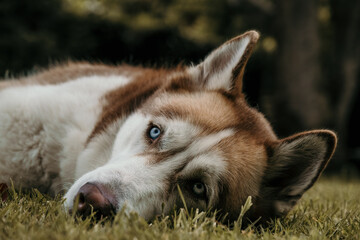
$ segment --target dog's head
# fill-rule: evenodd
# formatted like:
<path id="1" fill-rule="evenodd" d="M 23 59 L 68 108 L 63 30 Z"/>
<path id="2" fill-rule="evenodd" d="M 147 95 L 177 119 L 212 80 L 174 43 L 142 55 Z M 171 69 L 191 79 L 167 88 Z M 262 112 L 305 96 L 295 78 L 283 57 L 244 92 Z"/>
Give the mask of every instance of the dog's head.
<path id="1" fill-rule="evenodd" d="M 72 210 L 75 197 L 79 197 L 77 204 L 78 211 L 85 215 L 89 213 L 90 205 L 102 215 L 107 215 L 126 206 L 126 210 L 135 211 L 148 220 L 162 213 L 167 214 L 176 206 L 181 207 L 183 203 L 178 187 L 180 188 L 188 208 L 219 209 L 232 220 L 236 218 L 247 197 L 252 196 L 254 204 L 249 218 L 283 216 L 291 209 L 304 192 L 312 186 L 327 164 L 333 153 L 336 143 L 336 136 L 331 131 L 323 130 L 304 132 L 279 141 L 275 135 L 271 127 L 263 115 L 247 105 L 242 92 L 242 80 L 245 66 L 259 36 L 257 32 L 250 31 L 227 42 L 214 51 L 199 65 L 172 71 L 158 70 L 144 70 L 143 78 L 153 77 L 140 85 L 138 80 L 128 86 L 127 93 L 122 92 L 110 93 L 108 101 L 111 106 L 103 113 L 103 117 L 79 159 L 77 171 L 78 179 L 66 194 L 66 205 Z M 131 88 L 134 96 L 129 96 L 129 89 Z M 111 104 L 111 98 L 119 97 Z M 120 98 L 133 99 L 127 102 Z M 123 118 L 124 112 L 129 117 Z"/>

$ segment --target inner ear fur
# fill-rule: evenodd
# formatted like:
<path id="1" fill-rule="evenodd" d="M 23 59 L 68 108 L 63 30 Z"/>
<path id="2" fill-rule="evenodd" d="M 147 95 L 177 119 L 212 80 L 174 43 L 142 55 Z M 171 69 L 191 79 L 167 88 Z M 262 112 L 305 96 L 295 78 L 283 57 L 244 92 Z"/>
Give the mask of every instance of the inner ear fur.
<path id="1" fill-rule="evenodd" d="M 315 182 L 326 167 L 336 148 L 337 138 L 334 132 L 327 130 L 315 130 L 297 134 L 274 143 L 269 146 L 270 155 L 267 168 L 265 172 L 260 190 L 260 195 L 255 207 L 257 216 L 270 217 L 278 217 L 286 215 L 303 195 L 305 191 L 309 189 Z"/>
<path id="2" fill-rule="evenodd" d="M 233 95 L 241 95 L 242 89 L 242 80 L 246 64 L 249 59 L 259 37 L 259 33 L 255 31 L 249 31 L 228 41 L 223 44 L 208 55 L 205 60 L 196 66 L 189 68 L 189 72 L 193 77 L 197 85 L 209 90 L 224 90 Z"/>

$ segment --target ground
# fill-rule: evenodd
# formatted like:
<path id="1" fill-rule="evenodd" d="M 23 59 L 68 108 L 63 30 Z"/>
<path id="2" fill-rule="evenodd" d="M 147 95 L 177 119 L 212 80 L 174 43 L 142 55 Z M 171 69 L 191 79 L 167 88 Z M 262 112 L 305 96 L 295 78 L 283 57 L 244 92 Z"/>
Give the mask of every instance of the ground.
<path id="1" fill-rule="evenodd" d="M 9 200 L 0 203 L 0 239 L 64 239 L 68 240 L 75 239 L 184 239 L 275 239 L 360 239 L 360 179 L 356 178 L 336 177 L 329 177 L 325 176 L 310 190 L 306 193 L 294 210 L 285 219 L 276 219 L 266 227 L 257 227 L 251 226 L 245 229 L 241 229 L 241 217 L 233 228 L 218 223 L 214 220 L 212 213 L 205 214 L 196 212 L 188 214 L 184 208 L 171 217 L 164 217 L 151 223 L 147 222 L 135 214 L 126 215 L 122 212 L 117 214 L 113 222 L 102 222 L 94 224 L 90 219 L 81 220 L 65 214 L 62 208 L 60 195 L 55 200 L 42 195 L 36 190 L 29 194 L 12 192 Z M 244 210 L 250 206 L 246 205 Z"/>

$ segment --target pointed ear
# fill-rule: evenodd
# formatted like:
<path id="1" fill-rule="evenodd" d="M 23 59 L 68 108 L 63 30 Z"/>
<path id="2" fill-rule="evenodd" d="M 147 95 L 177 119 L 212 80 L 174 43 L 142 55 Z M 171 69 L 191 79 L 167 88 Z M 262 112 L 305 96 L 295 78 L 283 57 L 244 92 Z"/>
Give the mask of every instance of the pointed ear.
<path id="1" fill-rule="evenodd" d="M 234 38 L 225 43 L 211 53 L 204 61 L 197 65 L 188 69 L 190 74 L 198 85 L 210 90 L 222 89 L 236 95 L 241 93 L 242 89 L 242 82 L 245 66 L 260 35 L 255 31 L 249 31 L 241 35 Z"/>
<path id="2" fill-rule="evenodd" d="M 274 216 L 282 216 L 288 213 L 306 191 L 312 186 L 326 166 L 333 154 L 336 146 L 337 140 L 336 136 L 332 131 L 324 130 L 317 130 L 298 134 L 282 140 L 271 148 L 272 155 L 268 161 L 268 166 L 264 176 L 262 186 L 260 190 L 261 195 L 259 204 L 265 215 Z"/>

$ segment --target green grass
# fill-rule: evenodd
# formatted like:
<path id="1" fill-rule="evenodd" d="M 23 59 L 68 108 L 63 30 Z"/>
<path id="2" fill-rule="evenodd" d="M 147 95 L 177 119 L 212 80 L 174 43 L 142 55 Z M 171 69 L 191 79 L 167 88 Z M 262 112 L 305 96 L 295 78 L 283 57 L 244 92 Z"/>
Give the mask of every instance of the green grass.
<path id="1" fill-rule="evenodd" d="M 204 239 L 208 240 L 213 239 L 307 239 L 360 239 L 360 180 L 356 179 L 348 180 L 336 178 L 322 178 L 301 200 L 294 210 L 284 219 L 276 219 L 267 227 L 251 227 L 244 229 L 239 228 L 240 222 L 235 223 L 235 227 L 231 229 L 224 225 L 217 223 L 212 214 L 199 213 L 187 214 L 185 210 L 181 210 L 171 217 L 165 217 L 150 224 L 135 214 L 126 215 L 122 212 L 118 213 L 113 222 L 102 222 L 94 224 L 90 219 L 83 220 L 77 219 L 64 213 L 62 209 L 60 197 L 56 199 L 45 197 L 35 190 L 30 194 L 14 193 L 10 200 L 0 203 L 0 239 L 102 239 Z"/>

